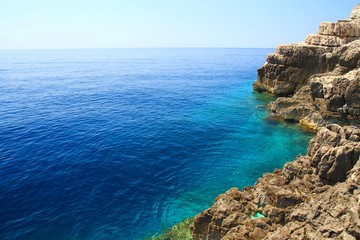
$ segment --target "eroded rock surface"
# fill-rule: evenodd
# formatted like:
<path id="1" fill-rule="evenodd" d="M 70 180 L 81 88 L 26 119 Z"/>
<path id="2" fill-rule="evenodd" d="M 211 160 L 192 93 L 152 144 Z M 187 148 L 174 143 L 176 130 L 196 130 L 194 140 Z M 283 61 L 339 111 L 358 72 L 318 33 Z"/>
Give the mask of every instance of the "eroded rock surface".
<path id="1" fill-rule="evenodd" d="M 335 23 L 325 22 L 320 24 L 319 29 L 317 34 L 312 34 L 307 37 L 304 43 L 300 43 L 287 45 L 282 45 L 277 48 L 275 53 L 269 55 L 264 66 L 258 70 L 258 78 L 253 88 L 258 91 L 268 91 L 280 96 L 285 95 L 285 96 L 292 95 L 304 85 L 308 82 L 309 77 L 315 74 L 333 71 L 336 65 L 339 64 L 339 56 L 343 55 L 339 49 L 344 45 L 360 39 L 360 12 L 358 4 L 354 9 L 349 20 L 340 20 Z M 347 67 L 352 68 L 356 67 L 359 60 L 359 56 L 348 56 L 351 60 L 351 64 Z"/>
<path id="2" fill-rule="evenodd" d="M 309 35 L 303 43 L 279 46 L 274 54 L 268 56 L 265 65 L 258 70 L 258 78 L 253 88 L 258 91 L 267 91 L 281 97 L 269 105 L 273 113 L 287 120 L 297 121 L 304 125 L 316 130 L 320 126 L 332 123 L 348 124 L 357 125 L 360 118 L 360 75 L 359 71 L 360 63 L 360 4 L 351 12 L 351 18 L 347 20 L 340 20 L 335 23 L 325 22 L 320 24 L 318 33 Z"/>
<path id="3" fill-rule="evenodd" d="M 315 75 L 309 78 L 309 83 L 298 90 L 292 97 L 280 97 L 274 102 L 269 104 L 269 108 L 274 114 L 278 115 L 287 120 L 295 120 L 308 127 L 316 130 L 320 126 L 331 123 L 338 123 L 348 125 L 358 125 L 360 118 L 360 68 L 356 68 L 343 75 L 331 73 L 327 74 Z M 351 46 L 356 45 L 360 51 L 360 40 L 352 43 Z"/>
<path id="4" fill-rule="evenodd" d="M 269 55 L 264 66 L 258 70 L 258 78 L 253 88 L 258 91 L 267 91 L 279 96 L 275 102 L 268 104 L 275 118 L 281 118 L 298 122 L 317 131 L 317 135 L 310 141 L 306 156 L 299 156 L 292 162 L 286 163 L 282 169 L 266 174 L 258 180 L 254 187 L 247 187 L 241 190 L 233 188 L 217 197 L 212 207 L 197 215 L 194 220 L 193 237 L 197 240 L 237 239 L 252 240 L 265 239 L 269 240 L 300 239 L 360 239 L 360 124 L 360 4 L 353 9 L 349 20 L 342 20 L 335 23 L 321 23 L 317 34 L 309 35 L 303 43 L 279 46 L 274 54 Z"/>
<path id="5" fill-rule="evenodd" d="M 236 187 L 217 197 L 213 206 L 195 217 L 193 235 L 196 240 L 203 239 L 257 239 L 360 239 L 360 143 L 360 129 L 352 126 L 342 127 L 334 124 L 320 129 L 316 137 L 311 140 L 306 156 L 299 156 L 292 162 L 287 163 L 282 170 L 276 170 L 272 173 L 268 173 L 258 180 L 254 187 L 247 187 L 240 192 Z M 264 218 L 251 219 L 257 213 L 263 214 Z"/>

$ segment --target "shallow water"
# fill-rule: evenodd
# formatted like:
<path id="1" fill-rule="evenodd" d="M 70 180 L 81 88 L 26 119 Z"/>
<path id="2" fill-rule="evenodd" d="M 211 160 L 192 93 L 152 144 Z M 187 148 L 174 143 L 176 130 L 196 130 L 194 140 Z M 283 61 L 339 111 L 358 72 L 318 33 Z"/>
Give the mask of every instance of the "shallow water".
<path id="1" fill-rule="evenodd" d="M 216 196 L 234 186 L 240 188 L 253 184 L 263 173 L 280 167 L 300 153 L 304 153 L 310 136 L 302 132 L 295 125 L 280 124 L 264 121 L 267 113 L 263 106 L 270 100 L 267 96 L 255 94 L 252 90 L 252 84 L 256 78 L 256 72 L 272 49 L 101 49 L 95 50 L 18 50 L 0 51 L 0 224 L 0 239 L 137 239 L 157 233 L 186 218 L 193 216 L 211 205 Z"/>

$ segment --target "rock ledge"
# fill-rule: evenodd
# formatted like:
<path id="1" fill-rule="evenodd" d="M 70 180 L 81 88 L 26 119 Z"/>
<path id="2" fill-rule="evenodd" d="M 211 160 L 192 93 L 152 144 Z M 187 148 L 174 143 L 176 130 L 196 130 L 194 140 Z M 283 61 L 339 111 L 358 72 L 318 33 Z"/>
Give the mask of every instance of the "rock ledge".
<path id="1" fill-rule="evenodd" d="M 280 97 L 275 102 L 270 104 L 270 108 L 274 114 L 288 120 L 296 121 L 315 130 L 319 127 L 331 123 L 335 123 L 351 125 L 358 125 L 360 118 L 360 69 L 360 4 L 354 8 L 351 14 L 351 18 L 347 20 L 340 20 L 335 23 L 324 22 L 320 24 L 318 33 L 309 35 L 303 43 L 278 46 L 275 53 L 268 55 L 266 62 L 258 71 L 258 78 L 254 85 L 254 89 L 259 92 L 268 91 Z"/>
<path id="2" fill-rule="evenodd" d="M 276 117 L 294 121 L 317 131 L 317 135 L 309 143 L 306 156 L 299 155 L 293 162 L 286 163 L 283 168 L 263 175 L 256 183 L 254 187 L 247 187 L 241 190 L 234 188 L 218 196 L 212 206 L 195 217 L 192 231 L 194 239 L 199 240 L 236 239 L 240 240 L 277 239 L 360 239 L 360 90 L 360 3 L 353 10 L 349 20 L 341 20 L 335 23 L 321 23 L 317 34 L 309 35 L 303 43 L 278 46 L 274 54 L 268 56 L 265 64 L 258 71 L 258 78 L 253 88 L 258 92 L 267 91 L 279 96 L 276 101 L 269 104 L 269 108 Z"/>

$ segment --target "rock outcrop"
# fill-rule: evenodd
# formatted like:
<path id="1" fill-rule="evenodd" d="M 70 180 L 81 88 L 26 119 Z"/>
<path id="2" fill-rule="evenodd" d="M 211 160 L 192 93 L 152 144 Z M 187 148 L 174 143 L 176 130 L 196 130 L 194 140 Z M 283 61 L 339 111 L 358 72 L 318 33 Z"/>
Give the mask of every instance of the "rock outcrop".
<path id="1" fill-rule="evenodd" d="M 280 96 L 283 95 L 287 96 L 293 94 L 308 82 L 309 77 L 315 74 L 333 71 L 337 64 L 345 65 L 347 72 L 352 68 L 356 68 L 359 60 L 359 54 L 350 55 L 348 52 L 347 58 L 352 58 L 349 66 L 343 61 L 339 62 L 339 55 L 343 54 L 344 50 L 339 50 L 342 46 L 356 40 L 360 39 L 360 9 L 357 5 L 352 12 L 350 20 L 340 20 L 335 23 L 325 22 L 320 24 L 319 29 L 317 34 L 312 34 L 307 37 L 304 43 L 300 43 L 280 46 L 276 49 L 276 53 L 269 55 L 264 66 L 258 70 L 258 78 L 253 88 L 258 91 L 268 91 Z"/>
<path id="2" fill-rule="evenodd" d="M 254 187 L 247 187 L 241 191 L 235 188 L 231 189 L 227 192 L 218 196 L 213 206 L 195 217 L 194 222 L 193 236 L 195 240 L 206 239 L 250 239 L 340 239 L 360 239 L 360 231 L 360 129 L 351 126 L 343 127 L 336 125 L 330 125 L 319 130 L 317 136 L 310 142 L 306 156 L 299 156 L 292 162 L 286 164 L 282 170 L 276 170 L 272 173 L 268 173 L 258 180 Z M 260 212 L 264 218 L 251 218 Z"/>
<path id="3" fill-rule="evenodd" d="M 360 118 L 360 77 L 359 73 L 360 61 L 360 4 L 353 9 L 350 20 L 340 20 L 335 23 L 321 23 L 317 34 L 308 35 L 304 43 L 279 46 L 274 54 L 269 55 L 264 66 L 258 70 L 258 78 L 253 88 L 259 92 L 267 91 L 281 97 L 275 102 L 270 104 L 270 109 L 277 115 L 287 120 L 293 120 L 316 130 L 320 126 L 331 123 L 356 124 Z"/>
<path id="4" fill-rule="evenodd" d="M 304 86 L 291 97 L 280 97 L 274 102 L 269 104 L 269 108 L 275 115 L 279 115 L 286 120 L 295 120 L 308 127 L 316 130 L 319 126 L 323 126 L 328 123 L 337 123 L 351 125 L 358 125 L 360 118 L 360 69 L 358 68 L 343 75 L 329 74 L 319 75 L 315 75 L 310 78 L 308 84 Z M 359 44 L 359 50 L 360 48 L 360 41 L 358 41 L 353 44 Z"/>
<path id="5" fill-rule="evenodd" d="M 268 91 L 278 96 L 277 100 L 269 104 L 269 108 L 276 117 L 294 121 L 318 131 L 317 135 L 310 141 L 306 156 L 299 155 L 293 162 L 286 163 L 283 168 L 266 174 L 256 182 L 255 186 L 245 188 L 241 191 L 235 187 L 217 197 L 212 207 L 194 217 L 193 236 L 195 240 L 239 239 L 255 240 L 262 239 L 272 240 L 295 239 L 360 239 L 360 87 L 360 4 L 353 9 L 349 20 L 342 20 L 335 23 L 321 23 L 317 34 L 309 35 L 303 43 L 279 46 L 274 54 L 269 55 L 264 66 L 258 70 L 258 78 L 253 88 L 259 92 Z"/>

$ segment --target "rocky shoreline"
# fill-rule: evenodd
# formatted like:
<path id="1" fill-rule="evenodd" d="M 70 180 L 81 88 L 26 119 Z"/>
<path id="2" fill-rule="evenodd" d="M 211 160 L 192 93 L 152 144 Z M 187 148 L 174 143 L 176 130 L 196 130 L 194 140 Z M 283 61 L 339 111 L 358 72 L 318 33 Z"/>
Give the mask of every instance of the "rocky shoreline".
<path id="1" fill-rule="evenodd" d="M 353 9 L 350 20 L 340 20 L 335 23 L 320 23 L 318 34 L 312 34 L 307 37 L 304 43 L 282 45 L 277 48 L 275 53 L 268 56 L 266 62 L 258 71 L 258 78 L 254 85 L 254 90 L 261 92 L 266 91 L 277 95 L 278 99 L 269 106 L 272 113 L 286 120 L 296 121 L 315 130 L 319 127 L 332 123 L 338 123 L 342 125 L 359 125 L 360 117 L 360 98 L 359 94 L 360 58 L 360 4 Z"/>
<path id="2" fill-rule="evenodd" d="M 280 170 L 265 174 L 253 187 L 246 187 L 242 191 L 234 188 L 218 196 L 212 206 L 195 217 L 192 233 L 194 239 L 351 239 L 360 239 L 360 160 L 360 80 L 360 3 L 353 10 L 349 20 L 340 20 L 335 23 L 321 23 L 317 34 L 309 35 L 303 43 L 278 46 L 274 54 L 269 55 L 264 66 L 258 70 L 258 77 L 253 90 L 270 92 L 278 96 L 276 101 L 269 104 L 269 108 L 275 118 L 298 122 L 302 125 L 317 131 L 317 135 L 310 141 L 306 156 L 299 156 L 292 162 L 288 163 Z"/>

